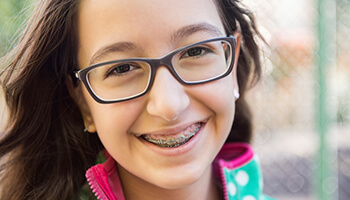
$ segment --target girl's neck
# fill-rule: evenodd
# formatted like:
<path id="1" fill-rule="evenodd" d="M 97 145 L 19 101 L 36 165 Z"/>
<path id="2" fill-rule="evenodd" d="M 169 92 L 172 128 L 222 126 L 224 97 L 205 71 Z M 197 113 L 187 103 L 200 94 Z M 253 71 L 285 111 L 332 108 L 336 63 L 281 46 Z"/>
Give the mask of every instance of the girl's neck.
<path id="1" fill-rule="evenodd" d="M 166 189 L 158 187 L 152 184 L 148 183 L 141 179 L 131 174 L 121 166 L 117 164 L 119 174 L 125 197 L 126 200 L 160 200 L 165 198 L 168 200 L 179 200 L 177 199 L 186 200 L 200 199 L 207 200 L 218 200 L 223 198 L 216 184 L 215 178 L 214 178 L 211 167 L 207 169 L 205 173 L 199 180 L 192 184 L 182 188 L 178 189 Z"/>

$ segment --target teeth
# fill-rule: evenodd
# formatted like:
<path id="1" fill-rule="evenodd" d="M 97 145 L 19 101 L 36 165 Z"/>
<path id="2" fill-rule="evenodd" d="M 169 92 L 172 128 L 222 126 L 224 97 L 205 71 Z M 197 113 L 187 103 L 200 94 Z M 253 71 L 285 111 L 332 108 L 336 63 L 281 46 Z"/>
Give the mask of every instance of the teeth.
<path id="1" fill-rule="evenodd" d="M 142 135 L 142 136 L 145 140 L 149 142 L 157 145 L 161 147 L 171 148 L 173 147 L 177 147 L 185 143 L 196 134 L 199 130 L 202 124 L 203 123 L 198 123 L 195 128 L 191 126 L 192 127 L 188 128 L 185 130 L 184 131 L 181 136 L 180 135 L 177 139 L 170 137 L 171 138 L 161 139 L 155 139 L 147 135 Z M 193 129 L 195 130 L 190 130 Z"/>

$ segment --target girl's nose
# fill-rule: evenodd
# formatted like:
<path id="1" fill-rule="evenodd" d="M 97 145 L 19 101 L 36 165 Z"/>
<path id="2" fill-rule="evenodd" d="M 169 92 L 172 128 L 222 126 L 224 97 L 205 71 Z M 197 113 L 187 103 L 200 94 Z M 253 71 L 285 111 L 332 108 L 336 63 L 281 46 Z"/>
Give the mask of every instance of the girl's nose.
<path id="1" fill-rule="evenodd" d="M 157 71 L 153 85 L 149 93 L 149 100 L 147 105 L 147 109 L 148 113 L 154 116 L 162 118 L 167 121 L 171 121 L 176 120 L 183 111 L 188 107 L 190 102 L 189 98 L 184 89 L 184 86 L 176 80 L 168 70 L 164 67 L 160 67 Z"/>

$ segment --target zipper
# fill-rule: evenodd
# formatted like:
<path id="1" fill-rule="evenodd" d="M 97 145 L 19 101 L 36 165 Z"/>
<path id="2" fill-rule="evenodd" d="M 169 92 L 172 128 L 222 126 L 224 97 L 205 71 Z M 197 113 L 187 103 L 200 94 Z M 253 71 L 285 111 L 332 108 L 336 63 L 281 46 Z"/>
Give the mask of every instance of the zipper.
<path id="1" fill-rule="evenodd" d="M 97 199 L 102 200 L 110 200 L 105 192 L 100 185 L 98 179 L 97 181 L 97 177 L 94 174 L 94 172 L 100 174 L 100 173 L 97 166 L 91 168 L 86 172 L 85 176 L 89 184 L 92 191 L 97 198 Z M 99 180 L 102 182 L 103 182 L 103 180 Z"/>
<path id="2" fill-rule="evenodd" d="M 228 196 L 227 185 L 227 181 L 225 175 L 224 169 L 224 165 L 225 165 L 223 160 L 220 159 L 219 161 L 220 173 L 221 181 L 223 186 L 223 190 L 224 200 L 229 200 Z"/>

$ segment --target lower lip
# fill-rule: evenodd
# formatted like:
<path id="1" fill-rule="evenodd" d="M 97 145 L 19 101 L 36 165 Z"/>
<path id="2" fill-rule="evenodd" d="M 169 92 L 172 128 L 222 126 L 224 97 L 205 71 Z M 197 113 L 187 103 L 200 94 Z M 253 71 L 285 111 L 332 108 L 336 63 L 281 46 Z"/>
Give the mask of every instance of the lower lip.
<path id="1" fill-rule="evenodd" d="M 206 124 L 204 123 L 203 123 L 197 133 L 188 141 L 184 144 L 180 145 L 181 146 L 171 148 L 163 147 L 158 146 L 147 141 L 141 137 L 139 139 L 150 149 L 156 153 L 159 154 L 166 156 L 171 156 L 180 155 L 185 153 L 189 151 L 199 142 L 200 138 L 200 136 Z"/>

